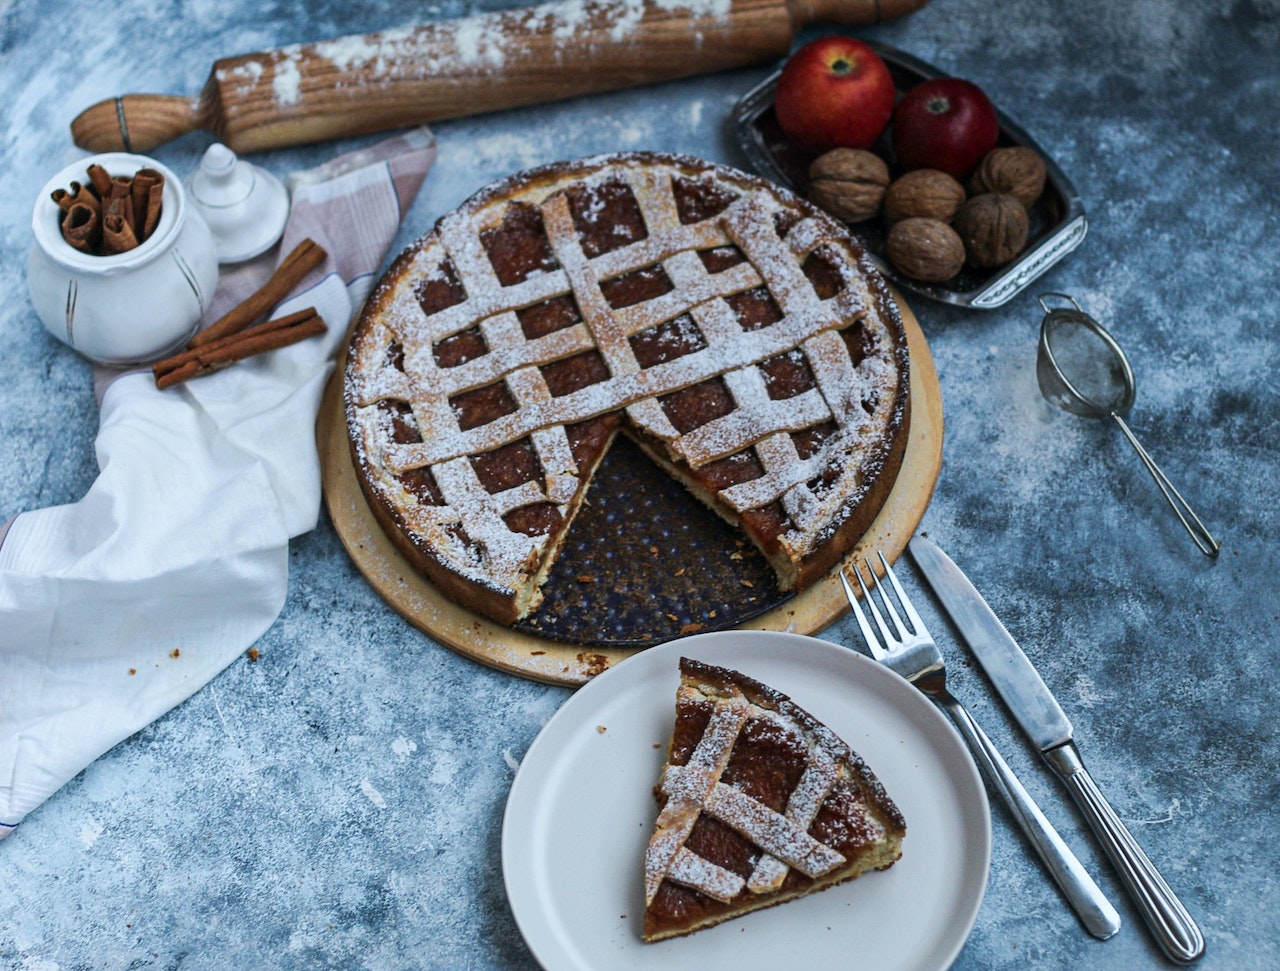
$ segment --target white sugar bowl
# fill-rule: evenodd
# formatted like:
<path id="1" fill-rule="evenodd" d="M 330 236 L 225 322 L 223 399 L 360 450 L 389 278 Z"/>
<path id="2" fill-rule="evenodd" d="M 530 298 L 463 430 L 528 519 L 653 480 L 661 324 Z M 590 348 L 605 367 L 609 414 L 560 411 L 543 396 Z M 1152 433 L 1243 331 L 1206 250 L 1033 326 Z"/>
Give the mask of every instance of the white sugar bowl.
<path id="1" fill-rule="evenodd" d="M 95 362 L 118 367 L 153 361 L 179 348 L 194 334 L 214 294 L 218 279 L 217 249 L 208 227 L 188 201 L 182 183 L 173 172 L 149 157 L 125 153 L 107 153 L 82 159 L 67 166 L 47 183 L 35 203 L 32 219 L 34 239 L 28 262 L 28 287 L 32 304 L 45 327 L 60 340 Z M 88 185 L 88 168 L 96 163 L 113 176 L 133 177 L 140 169 L 153 169 L 165 177 L 159 220 L 151 234 L 133 249 L 109 256 L 78 251 L 63 238 L 60 224 L 61 210 L 53 198 L 54 190 L 67 189 L 73 182 Z"/>

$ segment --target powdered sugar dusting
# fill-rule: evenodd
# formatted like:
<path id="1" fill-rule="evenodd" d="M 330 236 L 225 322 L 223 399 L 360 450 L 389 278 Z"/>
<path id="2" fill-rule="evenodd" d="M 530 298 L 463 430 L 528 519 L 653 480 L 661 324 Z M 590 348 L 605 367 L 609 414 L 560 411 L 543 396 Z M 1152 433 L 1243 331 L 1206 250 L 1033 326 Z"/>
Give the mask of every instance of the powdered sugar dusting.
<path id="1" fill-rule="evenodd" d="M 786 809 L 786 818 L 801 830 L 807 832 L 839 774 L 838 764 L 826 750 L 819 745 L 811 749 L 810 760 L 798 786 L 789 797 Z M 755 893 L 767 892 L 780 886 L 785 877 L 787 870 L 785 862 L 776 856 L 765 854 L 757 863 L 748 881 L 748 888 Z"/>
<path id="2" fill-rule="evenodd" d="M 744 882 L 740 876 L 681 847 L 678 851 L 670 868 L 665 875 L 666 879 L 698 890 L 716 900 L 728 902 L 742 890 Z"/>

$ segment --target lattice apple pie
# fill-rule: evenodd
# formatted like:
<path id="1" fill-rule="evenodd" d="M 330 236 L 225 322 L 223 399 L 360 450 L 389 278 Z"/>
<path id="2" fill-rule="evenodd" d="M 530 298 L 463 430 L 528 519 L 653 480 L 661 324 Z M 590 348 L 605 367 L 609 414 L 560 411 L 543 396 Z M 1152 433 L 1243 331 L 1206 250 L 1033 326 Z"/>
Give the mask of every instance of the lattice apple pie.
<path id="1" fill-rule="evenodd" d="M 644 872 L 646 908 L 643 935 L 646 942 L 683 935 L 737 916 L 834 886 L 873 869 L 884 869 L 900 859 L 907 824 L 871 769 L 836 735 L 783 694 L 735 671 L 682 657 L 674 729 L 657 795 L 662 805 L 646 854 Z"/>
<path id="2" fill-rule="evenodd" d="M 453 600 L 505 624 L 528 616 L 541 602 L 541 587 L 609 443 L 619 431 L 752 540 L 775 567 L 782 590 L 801 590 L 831 568 L 866 530 L 884 503 L 902 461 L 908 426 L 908 352 L 899 314 L 882 280 L 844 227 L 774 184 L 690 157 L 636 153 L 559 163 L 516 175 L 480 191 L 399 256 L 369 298 L 354 331 L 345 379 L 345 407 L 357 475 L 376 519 L 406 557 Z"/>

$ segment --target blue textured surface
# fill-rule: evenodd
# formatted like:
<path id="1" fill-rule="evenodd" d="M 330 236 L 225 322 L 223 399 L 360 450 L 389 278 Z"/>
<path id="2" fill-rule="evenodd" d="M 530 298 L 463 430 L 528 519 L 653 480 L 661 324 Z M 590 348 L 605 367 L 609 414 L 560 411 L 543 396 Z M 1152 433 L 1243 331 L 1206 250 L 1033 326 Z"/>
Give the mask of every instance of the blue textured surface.
<path id="1" fill-rule="evenodd" d="M 1201 924 L 1209 945 L 1201 967 L 1223 971 L 1280 968 L 1277 740 L 1271 672 L 1280 617 L 1277 492 L 1280 416 L 1277 301 L 1280 10 L 1272 0 L 1140 0 L 1136 2 L 936 0 L 918 15 L 865 33 L 978 82 L 1056 158 L 1083 196 L 1092 226 L 1084 245 L 1040 282 L 1073 294 L 1127 346 L 1139 380 L 1134 428 L 1225 543 L 1218 562 L 1205 560 L 1181 532 L 1116 429 L 1057 412 L 1039 397 L 1033 371 L 1039 310 L 1030 291 L 993 313 L 914 303 L 940 370 L 947 420 L 944 469 L 923 527 L 967 569 L 1061 697 L 1094 776 Z M 293 545 L 290 599 L 254 663 L 237 662 L 198 695 L 92 764 L 0 845 L 0 967 L 13 969 L 321 967 L 532 968 L 503 896 L 499 839 L 505 795 L 520 757 L 568 692 L 493 672 L 430 642 L 395 615 L 356 572 L 327 520 Z M 132 91 L 195 93 L 216 57 L 471 11 L 452 1 L 389 14 L 380 3 L 121 0 L 105 14 L 65 0 L 0 2 L 0 165 L 8 186 L 0 212 L 0 516 L 79 498 L 96 475 L 90 366 L 44 333 L 24 295 L 30 202 L 49 175 L 75 156 L 66 124 L 100 97 Z M 736 98 L 770 72 L 761 68 L 436 126 L 442 156 L 406 222 L 397 249 L 489 179 L 559 157 L 622 149 L 669 149 L 742 163 L 722 124 Z M 1001 807 L 993 810 L 995 849 L 988 894 L 957 969 L 1161 967 L 1163 963 L 1074 811 L 1025 746 L 973 667 L 958 665 L 957 689 L 1121 910 L 1126 928 L 1107 944 L 1090 940 L 1064 908 Z M 332 155 L 349 143 L 277 152 L 254 159 L 279 174 Z M 191 172 L 209 137 L 195 134 L 153 153 L 177 172 Z M 940 632 L 947 626 L 921 591 L 927 619 Z M 848 641 L 855 631 L 842 621 L 823 636 Z"/>

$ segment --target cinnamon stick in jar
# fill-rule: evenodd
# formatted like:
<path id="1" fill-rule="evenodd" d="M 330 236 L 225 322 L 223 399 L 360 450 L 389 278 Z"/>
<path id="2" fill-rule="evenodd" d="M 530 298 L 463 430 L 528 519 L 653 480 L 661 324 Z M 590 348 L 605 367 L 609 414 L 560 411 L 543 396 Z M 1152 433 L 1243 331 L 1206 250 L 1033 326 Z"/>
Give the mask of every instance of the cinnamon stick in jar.
<path id="1" fill-rule="evenodd" d="M 71 191 L 69 199 L 70 205 L 85 205 L 91 207 L 100 217 L 101 213 L 101 200 L 91 188 L 73 180 L 70 184 Z"/>
<path id="2" fill-rule="evenodd" d="M 75 203 L 67 209 L 60 224 L 64 240 L 81 252 L 91 253 L 96 251 L 102 238 L 102 227 L 98 209 L 84 203 Z"/>
<path id="3" fill-rule="evenodd" d="M 164 177 L 159 171 L 149 168 L 142 168 L 133 176 L 131 191 L 131 204 L 134 212 L 135 230 L 140 241 L 144 241 L 151 236 L 159 220 L 164 188 Z"/>
<path id="4" fill-rule="evenodd" d="M 145 242 L 157 228 L 162 210 L 165 178 L 158 169 L 141 168 L 132 176 L 111 176 L 102 165 L 95 163 L 87 168 L 88 185 L 71 180 L 69 188 L 52 189 L 51 197 L 59 212 L 59 223 L 65 240 L 80 251 L 97 256 L 108 256 L 130 251 Z M 68 213 L 79 209 L 69 223 Z M 84 209 L 92 210 L 92 219 Z"/>
<path id="5" fill-rule="evenodd" d="M 131 222 L 127 220 L 118 212 L 110 212 L 102 218 L 102 251 L 104 255 L 114 255 L 127 252 L 137 247 L 138 242 Z"/>
<path id="6" fill-rule="evenodd" d="M 99 197 L 92 189 L 76 181 L 70 181 L 69 189 L 57 188 L 51 194 L 51 198 L 64 215 L 74 206 L 81 204 L 86 205 L 100 212 L 101 204 Z"/>
<path id="7" fill-rule="evenodd" d="M 104 203 L 106 217 L 119 216 L 128 227 L 132 243 L 128 248 L 136 247 L 139 241 L 132 201 L 132 179 L 124 176 L 113 177 L 110 193 Z M 123 244 L 123 233 L 117 239 Z M 124 252 L 120 248 L 112 252 Z"/>
<path id="8" fill-rule="evenodd" d="M 101 199 L 106 199 L 111 195 L 112 177 L 102 165 L 95 163 L 88 167 L 87 175 L 93 188 Z"/>

